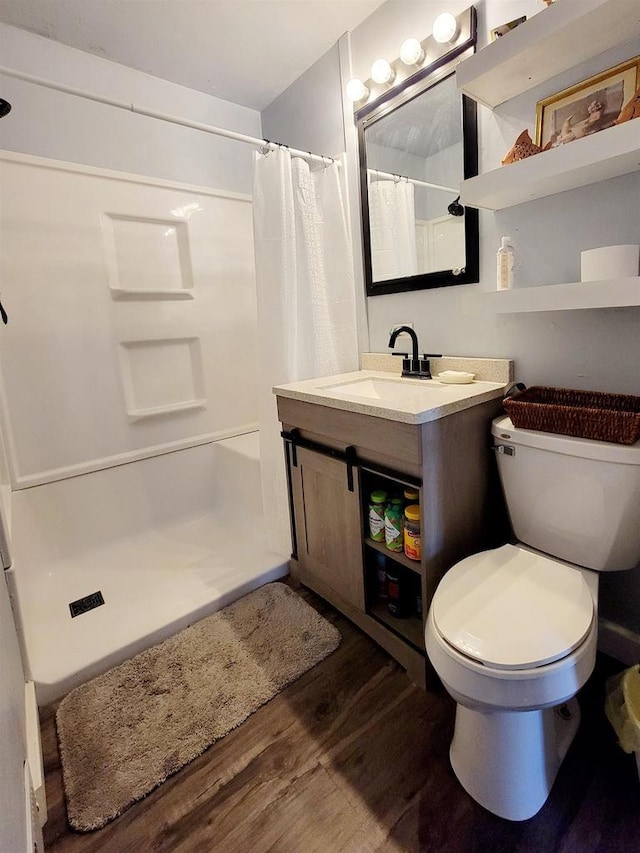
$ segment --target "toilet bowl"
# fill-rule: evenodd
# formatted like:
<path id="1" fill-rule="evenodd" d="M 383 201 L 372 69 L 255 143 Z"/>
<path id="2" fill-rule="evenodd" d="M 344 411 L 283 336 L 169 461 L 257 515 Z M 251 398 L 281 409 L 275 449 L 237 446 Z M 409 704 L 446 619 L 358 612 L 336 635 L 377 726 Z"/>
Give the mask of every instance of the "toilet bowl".
<path id="1" fill-rule="evenodd" d="M 624 447 L 513 428 L 509 418 L 498 418 L 492 426 L 499 471 L 515 536 L 523 540 L 465 558 L 446 573 L 435 593 L 426 622 L 425 640 L 428 657 L 448 692 L 457 703 L 455 729 L 450 751 L 451 765 L 465 790 L 489 811 L 515 822 L 533 817 L 546 801 L 563 759 L 578 728 L 580 716 L 576 696 L 594 668 L 597 640 L 598 571 L 632 567 L 640 561 L 640 444 Z M 594 535 L 594 523 L 598 538 L 597 547 L 584 548 Z"/>
<path id="2" fill-rule="evenodd" d="M 597 574 L 555 562 L 524 547 L 507 545 L 465 559 L 445 575 L 428 615 L 426 633 L 427 654 L 447 690 L 457 703 L 455 731 L 450 751 L 452 767 L 463 786 L 480 804 L 500 817 L 522 821 L 534 815 L 545 802 L 562 761 L 579 725 L 579 709 L 573 698 L 593 671 L 597 639 L 596 620 Z M 562 609 L 569 613 L 563 620 Z"/>

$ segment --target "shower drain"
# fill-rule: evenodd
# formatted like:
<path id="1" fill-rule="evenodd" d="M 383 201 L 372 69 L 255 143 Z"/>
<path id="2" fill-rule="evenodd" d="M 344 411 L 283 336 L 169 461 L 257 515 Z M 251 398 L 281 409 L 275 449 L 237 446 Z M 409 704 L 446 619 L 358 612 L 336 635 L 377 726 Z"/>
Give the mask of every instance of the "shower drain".
<path id="1" fill-rule="evenodd" d="M 69 606 L 72 618 L 82 614 L 106 603 L 100 590 L 70 603 Z"/>

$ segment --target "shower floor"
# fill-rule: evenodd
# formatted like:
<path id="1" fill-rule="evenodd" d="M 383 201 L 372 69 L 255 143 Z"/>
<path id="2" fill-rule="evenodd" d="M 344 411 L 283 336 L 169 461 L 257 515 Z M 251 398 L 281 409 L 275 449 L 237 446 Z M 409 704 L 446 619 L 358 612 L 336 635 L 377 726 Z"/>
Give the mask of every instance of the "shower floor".
<path id="1" fill-rule="evenodd" d="M 22 643 L 28 677 L 35 682 L 39 705 L 51 703 L 74 687 L 212 613 L 262 585 L 287 575 L 288 559 L 266 549 L 261 506 L 257 433 L 204 446 L 16 493 L 14 566 L 6 572 Z M 99 591 L 105 603 L 72 618 L 69 604 Z"/>
<path id="2" fill-rule="evenodd" d="M 30 678 L 36 682 L 39 704 L 47 704 L 87 680 L 266 583 L 285 576 L 289 570 L 282 556 L 267 552 L 228 521 L 213 516 L 134 538 L 85 555 L 81 564 L 70 561 L 52 563 L 45 574 L 35 578 L 15 573 L 10 580 L 17 597 Z M 68 603 L 98 591 L 102 593 L 105 604 L 72 618 Z"/>

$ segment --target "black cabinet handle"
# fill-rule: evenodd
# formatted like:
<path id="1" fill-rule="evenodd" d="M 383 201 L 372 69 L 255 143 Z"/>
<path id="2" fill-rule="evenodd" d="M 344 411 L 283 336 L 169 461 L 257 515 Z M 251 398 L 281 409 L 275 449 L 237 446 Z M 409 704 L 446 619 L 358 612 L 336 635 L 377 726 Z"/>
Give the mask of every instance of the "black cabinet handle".
<path id="1" fill-rule="evenodd" d="M 345 459 L 347 467 L 347 485 L 348 491 L 353 492 L 354 490 L 353 468 L 357 467 L 358 463 L 356 451 L 354 446 L 348 446 L 345 450 Z"/>

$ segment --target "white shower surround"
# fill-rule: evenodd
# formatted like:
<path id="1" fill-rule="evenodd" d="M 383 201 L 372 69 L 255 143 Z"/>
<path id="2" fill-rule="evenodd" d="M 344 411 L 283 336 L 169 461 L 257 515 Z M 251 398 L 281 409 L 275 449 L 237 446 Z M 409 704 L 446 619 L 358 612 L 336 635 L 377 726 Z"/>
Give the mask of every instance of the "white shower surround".
<path id="1" fill-rule="evenodd" d="M 257 429 L 256 295 L 250 196 L 176 183 L 2 151 L 0 161 L 3 203 L 0 212 L 2 243 L 0 270 L 10 321 L 0 340 L 6 438 L 13 488 L 23 488 Z"/>
<path id="2" fill-rule="evenodd" d="M 36 682 L 39 704 L 51 702 L 74 686 L 265 583 L 287 574 L 286 556 L 268 551 L 260 493 L 261 475 L 257 431 L 256 299 L 250 197 L 8 152 L 0 153 L 3 202 L 1 215 L 3 296 L 11 318 L 1 337 L 3 428 L 12 480 L 11 525 L 12 566 L 7 575 L 21 635 L 27 676 Z M 68 603 L 100 590 L 106 603 L 72 619 Z"/>

